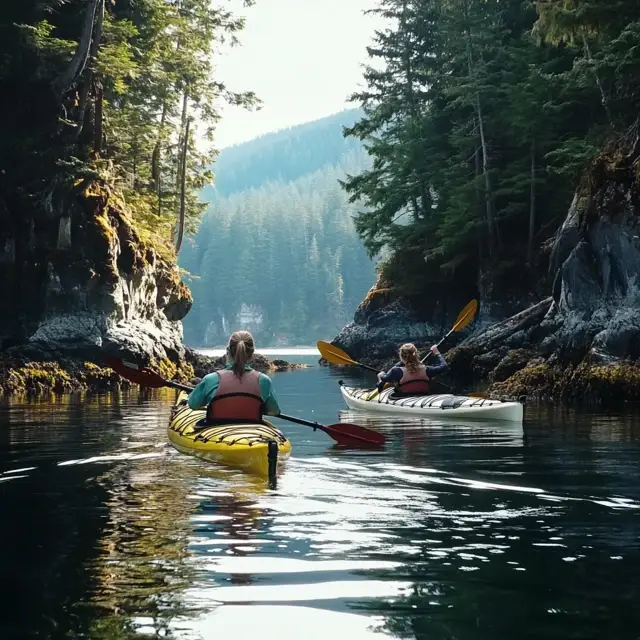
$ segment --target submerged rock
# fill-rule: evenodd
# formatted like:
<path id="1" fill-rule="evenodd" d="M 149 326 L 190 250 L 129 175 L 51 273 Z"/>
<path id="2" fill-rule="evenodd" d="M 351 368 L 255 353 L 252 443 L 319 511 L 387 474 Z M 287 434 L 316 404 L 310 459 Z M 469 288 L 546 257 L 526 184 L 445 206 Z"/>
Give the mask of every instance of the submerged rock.
<path id="1" fill-rule="evenodd" d="M 32 345 L 25 348 L 13 347 L 0 354 L 0 396 L 25 394 L 32 395 L 60 394 L 81 391 L 101 392 L 127 390 L 138 386 L 121 377 L 108 367 L 89 361 L 70 357 L 59 352 L 40 351 Z M 147 366 L 168 380 L 194 385 L 205 375 L 224 366 L 225 357 L 210 358 L 185 347 L 185 359 L 178 363 L 165 359 L 148 361 Z M 255 369 L 265 372 L 283 371 L 306 368 L 307 365 L 289 363 L 283 360 L 272 361 L 260 354 L 255 354 L 252 363 Z"/>
<path id="2" fill-rule="evenodd" d="M 196 377 L 200 379 L 209 373 L 226 366 L 226 356 L 215 357 L 207 356 L 187 347 L 185 351 L 186 362 L 192 366 Z M 292 363 L 282 360 L 270 360 L 261 354 L 255 353 L 251 362 L 252 367 L 258 371 L 266 373 L 278 371 L 284 371 L 308 368 L 307 365 Z"/>

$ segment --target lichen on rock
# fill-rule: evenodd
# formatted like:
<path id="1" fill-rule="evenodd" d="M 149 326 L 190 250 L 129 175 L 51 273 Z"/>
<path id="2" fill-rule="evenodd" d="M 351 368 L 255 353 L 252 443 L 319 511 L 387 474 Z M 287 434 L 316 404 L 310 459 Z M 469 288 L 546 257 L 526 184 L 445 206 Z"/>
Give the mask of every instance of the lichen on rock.
<path id="1" fill-rule="evenodd" d="M 32 361 L 27 359 L 4 355 L 0 361 L 0 395 L 41 395 L 60 394 L 81 391 L 107 391 L 124 390 L 132 387 L 131 383 L 123 379 L 110 369 L 101 367 L 91 362 L 73 361 L 63 359 L 59 360 Z"/>

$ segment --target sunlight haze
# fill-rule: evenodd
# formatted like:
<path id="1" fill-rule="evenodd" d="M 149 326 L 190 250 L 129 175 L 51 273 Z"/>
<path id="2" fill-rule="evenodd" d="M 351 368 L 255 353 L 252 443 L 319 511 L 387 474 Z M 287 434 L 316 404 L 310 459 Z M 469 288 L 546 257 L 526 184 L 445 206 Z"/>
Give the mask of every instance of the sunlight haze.
<path id="1" fill-rule="evenodd" d="M 240 44 L 233 48 L 227 47 L 218 59 L 216 75 L 234 91 L 254 90 L 263 103 L 261 111 L 250 111 L 225 105 L 216 135 L 216 147 L 220 149 L 269 132 L 319 118 L 356 105 L 347 101 L 349 95 L 363 86 L 362 64 L 367 62 L 367 47 L 376 28 L 382 26 L 381 18 L 362 13 L 377 6 L 377 0 L 260 0 L 252 7 L 244 9 L 241 1 L 231 2 L 236 14 L 246 16 L 246 27 L 239 35 Z"/>

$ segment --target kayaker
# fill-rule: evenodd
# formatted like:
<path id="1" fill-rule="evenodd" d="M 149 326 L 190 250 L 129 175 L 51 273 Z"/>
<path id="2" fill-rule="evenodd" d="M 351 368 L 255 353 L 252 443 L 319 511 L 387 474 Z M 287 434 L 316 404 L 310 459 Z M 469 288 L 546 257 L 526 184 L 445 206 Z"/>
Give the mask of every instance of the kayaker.
<path id="1" fill-rule="evenodd" d="M 236 331 L 230 336 L 226 351 L 227 363 L 224 369 L 219 370 L 205 376 L 189 395 L 188 404 L 192 410 L 207 408 L 207 424 L 221 424 L 233 422 L 260 422 L 263 415 L 279 415 L 280 409 L 273 388 L 271 379 L 265 374 L 254 370 L 249 363 L 254 353 L 254 341 L 251 333 L 244 331 Z"/>
<path id="2" fill-rule="evenodd" d="M 425 395 L 430 393 L 429 379 L 444 372 L 448 369 L 448 365 L 438 349 L 437 345 L 433 345 L 430 349 L 438 359 L 437 364 L 430 366 L 426 366 L 421 363 L 416 346 L 412 343 L 407 343 L 402 345 L 399 351 L 400 363 L 391 368 L 388 372 L 381 371 L 378 375 L 378 391 L 382 391 L 386 383 L 394 383 L 396 395 Z"/>

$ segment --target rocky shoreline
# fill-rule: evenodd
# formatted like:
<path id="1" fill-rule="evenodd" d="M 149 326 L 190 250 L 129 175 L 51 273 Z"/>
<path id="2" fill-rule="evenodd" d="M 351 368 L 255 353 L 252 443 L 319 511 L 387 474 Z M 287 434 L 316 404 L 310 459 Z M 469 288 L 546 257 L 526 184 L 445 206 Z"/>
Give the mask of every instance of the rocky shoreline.
<path id="1" fill-rule="evenodd" d="M 111 369 L 97 362 L 89 361 L 72 354 L 46 352 L 31 348 L 14 347 L 0 353 L 0 397 L 14 395 L 28 395 L 43 396 L 79 392 L 110 392 L 125 391 L 138 387 L 120 376 Z M 224 365 L 225 357 L 211 358 L 186 347 L 183 360 L 177 364 L 167 359 L 150 361 L 147 365 L 168 379 L 188 384 L 195 384 L 205 375 Z M 257 352 L 251 362 L 255 369 L 267 373 L 306 368 L 306 365 L 290 363 L 283 360 L 270 360 Z"/>
<path id="2" fill-rule="evenodd" d="M 0 294 L 5 303 L 0 321 L 0 395 L 114 391 L 125 390 L 133 386 L 103 364 L 105 356 L 123 358 L 152 368 L 166 378 L 188 383 L 221 366 L 224 358 L 209 358 L 184 347 L 182 320 L 193 306 L 191 293 L 182 280 L 175 256 L 169 248 L 153 247 L 135 226 L 129 205 L 111 180 L 96 171 L 85 170 L 69 175 L 62 173 L 53 180 L 42 213 L 41 227 L 34 226 L 27 235 L 11 234 L 0 248 Z M 271 361 L 257 354 L 253 362 L 260 371 L 279 371 L 297 367 L 283 361 Z"/>
<path id="3" fill-rule="evenodd" d="M 487 383 L 490 396 L 610 404 L 640 401 L 640 252 L 640 177 L 636 160 L 640 155 L 640 133 L 633 131 L 595 159 L 573 200 L 563 225 L 543 244 L 550 257 L 545 287 L 548 296 L 534 300 L 524 291 L 515 313 L 496 313 L 502 302 L 499 291 L 479 292 L 480 308 L 474 323 L 460 334 L 453 334 L 441 348 L 451 367 L 447 377 L 461 390 L 481 382 Z M 448 298 L 448 312 L 435 305 L 426 312 L 381 277 L 357 310 L 353 320 L 331 341 L 361 362 L 386 370 L 397 358 L 397 348 L 405 341 L 415 342 L 423 353 L 449 331 L 466 300 Z M 424 299 L 437 298 L 436 292 L 425 292 Z"/>

